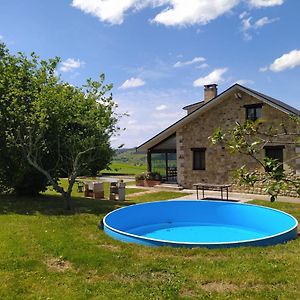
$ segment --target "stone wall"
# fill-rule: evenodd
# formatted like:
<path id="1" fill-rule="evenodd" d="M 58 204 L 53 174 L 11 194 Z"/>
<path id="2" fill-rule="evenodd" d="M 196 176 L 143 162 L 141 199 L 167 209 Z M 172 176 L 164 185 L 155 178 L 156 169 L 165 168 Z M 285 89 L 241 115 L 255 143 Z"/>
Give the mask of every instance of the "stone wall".
<path id="1" fill-rule="evenodd" d="M 177 132 L 178 146 L 177 150 L 178 178 L 181 185 L 187 188 L 192 188 L 193 184 L 199 182 L 214 183 L 219 184 L 232 182 L 231 172 L 244 165 L 253 169 L 258 167 L 257 162 L 245 155 L 237 154 L 230 154 L 228 150 L 223 145 L 211 145 L 210 141 L 208 137 L 219 127 L 226 131 L 234 127 L 236 121 L 243 123 L 246 119 L 246 113 L 244 105 L 257 104 L 262 102 L 246 93 L 241 92 L 241 99 L 236 98 L 233 93 L 220 101 L 216 105 L 197 117 L 188 124 L 184 126 Z M 288 130 L 294 131 L 295 127 L 294 123 L 290 120 L 288 115 L 274 108 L 267 104 L 263 103 L 262 114 L 262 119 L 265 121 L 264 126 L 274 125 L 279 126 L 283 122 Z M 296 164 L 295 160 L 287 161 L 296 155 L 296 149 L 290 137 L 283 137 L 282 141 L 276 145 L 285 145 L 285 149 L 283 150 L 285 163 L 284 168 L 288 168 L 295 173 L 296 168 Z M 206 148 L 206 170 L 193 170 L 193 153 L 191 148 L 202 148 Z M 262 157 L 265 151 L 262 151 Z"/>
<path id="2" fill-rule="evenodd" d="M 263 184 L 264 183 L 259 182 L 253 186 L 242 186 L 237 184 L 233 184 L 230 188 L 229 190 L 232 192 L 243 192 L 253 194 L 263 194 L 267 195 L 267 193 Z M 279 195 L 283 196 L 298 197 L 299 197 L 298 192 L 297 194 L 296 188 L 290 188 L 286 190 L 282 190 Z M 291 175 L 291 178 L 295 180 L 299 179 L 298 175 L 294 174 L 295 175 Z"/>

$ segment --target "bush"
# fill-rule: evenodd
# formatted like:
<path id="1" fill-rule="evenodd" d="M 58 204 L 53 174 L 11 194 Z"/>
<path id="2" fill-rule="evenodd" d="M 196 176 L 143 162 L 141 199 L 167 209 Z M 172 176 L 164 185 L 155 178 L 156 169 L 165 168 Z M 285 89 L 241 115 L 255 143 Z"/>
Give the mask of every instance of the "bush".
<path id="1" fill-rule="evenodd" d="M 157 172 L 145 172 L 147 173 L 142 173 L 135 176 L 135 179 L 138 180 L 152 180 L 161 181 L 161 175 Z"/>
<path id="2" fill-rule="evenodd" d="M 140 181 L 145 179 L 145 173 L 143 173 L 135 175 L 135 179 L 136 181 Z"/>

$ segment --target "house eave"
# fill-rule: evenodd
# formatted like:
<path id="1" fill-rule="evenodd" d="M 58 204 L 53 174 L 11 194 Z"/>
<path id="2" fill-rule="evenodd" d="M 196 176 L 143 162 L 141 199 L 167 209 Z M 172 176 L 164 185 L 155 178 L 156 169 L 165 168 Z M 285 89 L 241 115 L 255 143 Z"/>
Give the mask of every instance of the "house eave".
<path id="1" fill-rule="evenodd" d="M 232 86 L 217 97 L 208 102 L 207 102 L 202 106 L 179 120 L 144 143 L 135 148 L 137 152 L 147 151 L 163 140 L 170 136 L 170 135 L 175 134 L 178 129 L 194 119 L 200 114 L 211 108 L 211 107 L 215 105 L 217 99 L 222 99 L 220 98 L 224 97 L 236 87 Z"/>
<path id="2" fill-rule="evenodd" d="M 138 152 L 142 152 L 146 151 L 162 141 L 171 135 L 176 133 L 177 130 L 203 113 L 215 105 L 221 100 L 229 94 L 238 91 L 242 91 L 273 107 L 287 114 L 292 115 L 300 115 L 288 109 L 281 105 L 280 106 L 281 101 L 274 102 L 259 94 L 254 91 L 247 88 L 238 84 L 235 84 L 223 92 L 194 111 L 179 120 L 147 141 L 137 147 L 136 149 Z"/>

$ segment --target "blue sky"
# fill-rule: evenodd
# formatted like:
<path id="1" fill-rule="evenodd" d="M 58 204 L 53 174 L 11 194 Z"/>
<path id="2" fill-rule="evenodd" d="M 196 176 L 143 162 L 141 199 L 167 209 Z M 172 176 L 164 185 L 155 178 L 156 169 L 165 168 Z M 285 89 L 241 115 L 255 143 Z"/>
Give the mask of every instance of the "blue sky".
<path id="1" fill-rule="evenodd" d="M 272 96 L 300 109 L 300 17 L 300 1 L 292 0 L 65 0 L 56 1 L 44 0 L 0 0 L 0 39 L 5 42 L 12 52 L 22 51 L 28 54 L 34 51 L 44 58 L 59 56 L 62 60 L 58 70 L 63 79 L 75 85 L 81 85 L 89 77 L 96 78 L 103 71 L 106 75 L 106 81 L 114 84 L 113 95 L 120 112 L 127 112 L 131 115 L 122 119 L 120 125 L 127 128 L 111 141 L 114 146 L 124 143 L 126 147 L 134 147 L 151 137 L 184 115 L 183 106 L 203 99 L 203 83 L 218 83 L 220 92 L 237 82 Z"/>

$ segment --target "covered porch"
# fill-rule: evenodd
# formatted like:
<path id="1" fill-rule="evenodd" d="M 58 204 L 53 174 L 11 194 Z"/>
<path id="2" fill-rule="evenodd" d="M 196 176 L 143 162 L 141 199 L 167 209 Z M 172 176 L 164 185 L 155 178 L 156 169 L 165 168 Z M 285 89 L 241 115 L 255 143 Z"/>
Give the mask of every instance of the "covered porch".
<path id="1" fill-rule="evenodd" d="M 177 168 L 176 145 L 176 134 L 173 134 L 164 140 L 153 146 L 147 150 L 147 168 L 149 172 L 155 172 L 159 173 L 162 177 L 162 182 L 173 183 L 177 183 Z"/>

